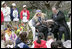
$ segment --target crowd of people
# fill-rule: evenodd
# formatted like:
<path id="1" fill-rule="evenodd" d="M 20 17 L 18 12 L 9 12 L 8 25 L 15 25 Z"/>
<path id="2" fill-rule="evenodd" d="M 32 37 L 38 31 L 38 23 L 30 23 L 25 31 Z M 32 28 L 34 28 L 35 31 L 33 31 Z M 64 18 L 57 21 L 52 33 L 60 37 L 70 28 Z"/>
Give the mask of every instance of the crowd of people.
<path id="1" fill-rule="evenodd" d="M 28 9 L 27 11 L 27 6 L 25 5 L 23 5 L 23 9 L 20 13 L 20 15 L 17 8 L 17 7 L 15 3 L 12 3 L 11 8 L 7 6 L 6 2 L 4 1 L 0 4 L 2 5 L 1 10 L 1 48 L 71 48 L 71 34 L 70 36 L 71 32 L 71 29 L 67 24 L 64 13 L 61 11 L 56 8 L 58 7 L 52 7 L 52 11 L 53 13 L 51 17 L 51 19 L 47 19 L 47 15 L 44 13 L 39 9 L 37 9 L 35 14 L 31 20 L 30 19 L 30 13 Z M 30 39 L 33 41 L 29 41 L 28 37 L 30 33 L 29 32 L 30 29 L 32 32 L 33 39 Z M 71 12 L 69 15 L 70 21 L 71 23 Z M 27 27 L 27 31 L 24 31 L 25 28 L 26 30 L 25 26 Z M 64 34 L 64 39 L 62 39 L 62 35 Z M 71 24 L 72 23 L 68 24 L 71 25 Z M 32 42 L 32 44 L 29 43 Z M 21 19 L 21 23 L 20 21 Z M 65 41 L 62 41 L 63 40 Z"/>

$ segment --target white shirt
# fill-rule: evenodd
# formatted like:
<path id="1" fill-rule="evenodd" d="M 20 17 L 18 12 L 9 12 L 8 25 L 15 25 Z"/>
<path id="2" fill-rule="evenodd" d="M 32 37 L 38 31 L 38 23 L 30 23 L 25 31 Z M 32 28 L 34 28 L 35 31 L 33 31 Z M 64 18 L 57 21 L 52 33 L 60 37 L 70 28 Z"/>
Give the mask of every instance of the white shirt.
<path id="1" fill-rule="evenodd" d="M 13 11 L 13 16 L 16 17 L 12 20 L 15 21 L 19 21 L 18 16 L 18 11 L 16 10 Z"/>
<path id="2" fill-rule="evenodd" d="M 10 16 L 10 8 L 8 7 L 2 7 L 1 10 L 3 13 L 4 17 L 4 21 L 11 21 Z"/>
<path id="3" fill-rule="evenodd" d="M 27 12 L 23 12 L 23 20 L 21 21 L 25 22 L 29 21 L 27 19 Z"/>
<path id="4" fill-rule="evenodd" d="M 3 40 L 1 40 L 1 48 L 5 48 L 5 41 Z"/>

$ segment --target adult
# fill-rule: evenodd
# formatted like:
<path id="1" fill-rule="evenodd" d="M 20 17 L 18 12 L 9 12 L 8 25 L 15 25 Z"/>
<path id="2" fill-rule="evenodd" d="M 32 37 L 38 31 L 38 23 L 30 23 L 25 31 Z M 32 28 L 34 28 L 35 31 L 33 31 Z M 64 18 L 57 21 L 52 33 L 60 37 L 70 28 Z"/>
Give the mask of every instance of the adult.
<path id="1" fill-rule="evenodd" d="M 55 32 L 52 32 L 57 34 L 59 31 L 58 39 L 61 40 L 62 39 L 62 35 L 64 32 L 65 40 L 65 41 L 69 39 L 70 39 L 70 31 L 66 22 L 64 13 L 56 8 L 57 7 L 52 7 L 52 9 L 53 15 L 52 13 L 52 18 L 55 22 L 56 26 L 54 27 L 58 26 L 58 28 L 57 33 L 55 29 Z"/>
<path id="2" fill-rule="evenodd" d="M 35 39 L 36 30 L 35 32 L 36 28 L 40 31 L 38 32 L 43 32 L 40 30 L 41 28 L 42 21 L 45 21 L 45 15 L 46 14 L 42 13 L 42 11 L 38 9 L 37 11 L 36 9 L 36 12 L 34 16 L 29 22 L 29 26 L 31 27 L 33 34 L 33 42 Z M 46 33 L 46 32 L 45 31 L 45 33 Z"/>

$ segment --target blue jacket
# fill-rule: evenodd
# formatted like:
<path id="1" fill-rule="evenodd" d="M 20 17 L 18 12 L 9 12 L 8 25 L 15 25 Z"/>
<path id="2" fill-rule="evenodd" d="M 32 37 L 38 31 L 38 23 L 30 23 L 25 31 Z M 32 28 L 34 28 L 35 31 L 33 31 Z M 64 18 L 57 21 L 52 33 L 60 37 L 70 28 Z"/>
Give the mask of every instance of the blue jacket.
<path id="1" fill-rule="evenodd" d="M 11 20 L 12 22 L 14 18 L 13 13 L 13 9 L 11 7 L 11 14 L 10 12 Z M 19 12 L 18 14 L 18 18 L 20 19 Z M 18 12 L 17 8 L 16 9 Z"/>
<path id="2" fill-rule="evenodd" d="M 29 48 L 28 45 L 22 42 L 21 41 L 19 38 L 19 36 L 16 40 L 16 43 L 14 44 L 16 44 L 14 48 Z"/>

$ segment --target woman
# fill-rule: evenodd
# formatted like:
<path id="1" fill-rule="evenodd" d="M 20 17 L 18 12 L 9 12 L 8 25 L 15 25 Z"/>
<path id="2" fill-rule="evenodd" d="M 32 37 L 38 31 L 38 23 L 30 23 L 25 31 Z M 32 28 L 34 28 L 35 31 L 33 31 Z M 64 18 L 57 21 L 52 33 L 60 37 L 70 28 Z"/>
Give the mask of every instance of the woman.
<path id="1" fill-rule="evenodd" d="M 17 24 L 18 24 L 19 20 L 19 16 L 18 11 L 16 7 L 16 4 L 14 3 L 12 3 L 11 14 L 10 12 L 11 20 L 14 21 L 14 25 Z"/>
<path id="2" fill-rule="evenodd" d="M 35 27 L 40 26 L 38 25 L 42 24 L 42 21 L 45 21 L 45 14 L 40 11 L 42 10 L 36 10 L 36 14 L 34 16 L 29 22 L 29 26 L 31 27 L 33 34 L 33 42 L 35 39 Z"/>

